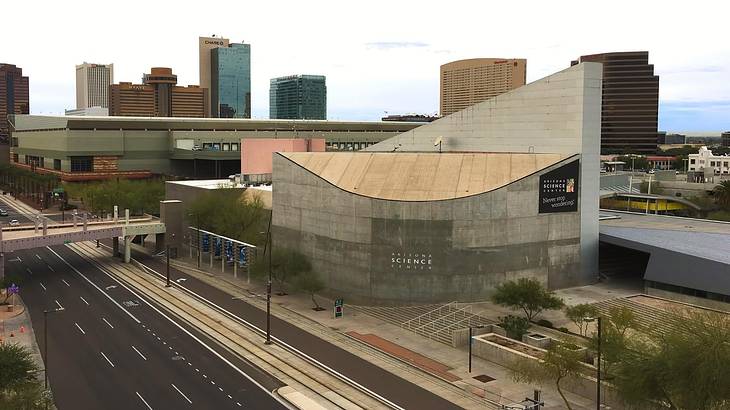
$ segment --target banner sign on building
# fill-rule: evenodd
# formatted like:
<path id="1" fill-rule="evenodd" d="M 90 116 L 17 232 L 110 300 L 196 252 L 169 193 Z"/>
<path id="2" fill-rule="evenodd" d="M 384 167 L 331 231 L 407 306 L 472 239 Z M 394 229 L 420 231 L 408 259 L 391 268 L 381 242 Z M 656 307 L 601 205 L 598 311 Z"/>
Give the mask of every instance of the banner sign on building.
<path id="1" fill-rule="evenodd" d="M 338 318 L 343 317 L 343 313 L 344 299 L 340 298 L 339 298 L 335 300 L 334 307 L 334 318 Z"/>
<path id="2" fill-rule="evenodd" d="M 576 160 L 540 176 L 539 209 L 539 213 L 547 213 L 574 212 L 578 210 L 579 165 L 579 161 Z"/>

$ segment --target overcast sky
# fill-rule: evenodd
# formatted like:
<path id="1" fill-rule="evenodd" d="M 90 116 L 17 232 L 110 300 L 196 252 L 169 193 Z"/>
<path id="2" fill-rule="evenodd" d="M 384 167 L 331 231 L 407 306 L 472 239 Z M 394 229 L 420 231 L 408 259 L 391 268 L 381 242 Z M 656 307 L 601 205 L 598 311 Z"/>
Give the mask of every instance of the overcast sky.
<path id="1" fill-rule="evenodd" d="M 75 65 L 83 62 L 114 63 L 116 81 L 140 82 L 141 76 L 153 66 L 172 67 L 182 85 L 198 83 L 198 36 L 217 34 L 236 42 L 244 41 L 252 45 L 252 117 L 268 118 L 268 79 L 294 73 L 327 75 L 329 119 L 354 120 L 376 120 L 388 113 L 436 113 L 438 109 L 438 76 L 440 64 L 459 59 L 482 57 L 526 58 L 528 83 L 569 66 L 570 61 L 583 54 L 615 51 L 648 50 L 660 80 L 660 130 L 730 130 L 730 44 L 728 40 L 727 7 L 722 1 L 544 1 L 341 1 L 140 1 L 44 1 L 3 1 L 0 29 L 0 61 L 18 65 L 30 76 L 31 113 L 60 113 L 75 106 Z"/>

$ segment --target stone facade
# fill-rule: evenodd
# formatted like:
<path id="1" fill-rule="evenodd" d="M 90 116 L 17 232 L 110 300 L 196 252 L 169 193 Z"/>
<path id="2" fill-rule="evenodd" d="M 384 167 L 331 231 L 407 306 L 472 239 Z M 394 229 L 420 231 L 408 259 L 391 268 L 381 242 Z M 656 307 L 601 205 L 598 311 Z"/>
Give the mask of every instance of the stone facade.
<path id="1" fill-rule="evenodd" d="M 428 201 L 402 201 L 368 197 L 341 189 L 281 154 L 274 154 L 273 235 L 275 246 L 297 249 L 310 258 L 314 269 L 323 279 L 331 295 L 345 298 L 352 303 L 409 304 L 483 300 L 488 298 L 495 286 L 505 281 L 525 277 L 536 278 L 551 288 L 571 286 L 581 283 L 580 267 L 581 205 L 576 212 L 540 214 L 538 207 L 540 175 L 580 158 L 576 155 L 497 189 L 460 198 Z"/>

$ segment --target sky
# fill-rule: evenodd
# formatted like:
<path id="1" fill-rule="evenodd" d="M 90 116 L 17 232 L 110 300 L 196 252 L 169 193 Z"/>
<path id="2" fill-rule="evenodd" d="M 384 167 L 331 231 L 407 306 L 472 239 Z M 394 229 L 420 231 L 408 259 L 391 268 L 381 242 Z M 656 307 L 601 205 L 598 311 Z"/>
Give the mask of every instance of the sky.
<path id="1" fill-rule="evenodd" d="M 72 0 L 64 2 L 28 0 L 4 2 L 0 27 L 0 62 L 19 65 L 30 78 L 31 112 L 37 114 L 60 113 L 75 106 L 75 65 L 83 62 L 114 63 L 114 81 L 140 82 L 142 74 L 154 66 L 172 67 L 181 85 L 198 84 L 198 37 L 214 34 L 252 45 L 252 117 L 268 118 L 268 79 L 289 74 L 318 74 L 327 76 L 329 120 L 377 120 L 386 114 L 412 113 L 433 114 L 439 110 L 439 66 L 466 57 L 526 58 L 528 83 L 568 67 L 571 61 L 581 55 L 605 52 L 647 50 L 660 80 L 659 129 L 670 131 L 711 131 L 730 130 L 730 42 L 727 35 L 727 12 L 730 6 L 720 1 L 543 1 L 364 1 L 260 1 L 246 0 L 213 2 L 113 0 L 100 1 Z"/>

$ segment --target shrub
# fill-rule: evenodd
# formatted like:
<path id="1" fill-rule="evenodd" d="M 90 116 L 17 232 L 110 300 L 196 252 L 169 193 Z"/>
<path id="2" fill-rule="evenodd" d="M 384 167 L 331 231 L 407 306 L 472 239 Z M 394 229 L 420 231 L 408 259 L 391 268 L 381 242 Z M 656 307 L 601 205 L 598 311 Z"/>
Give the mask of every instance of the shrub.
<path id="1" fill-rule="evenodd" d="M 537 326 L 538 325 L 549 328 L 554 328 L 554 326 L 552 322 L 548 320 L 544 319 L 541 319 L 536 322 Z"/>
<path id="2" fill-rule="evenodd" d="M 530 325 L 529 321 L 525 318 L 512 315 L 509 315 L 504 317 L 500 317 L 500 326 L 506 330 L 507 337 L 511 338 L 515 340 L 521 340 L 523 335 L 527 333 Z"/>
<path id="3" fill-rule="evenodd" d="M 564 333 L 570 333 L 569 330 L 565 327 L 560 327 L 556 330 L 558 330 Z"/>

